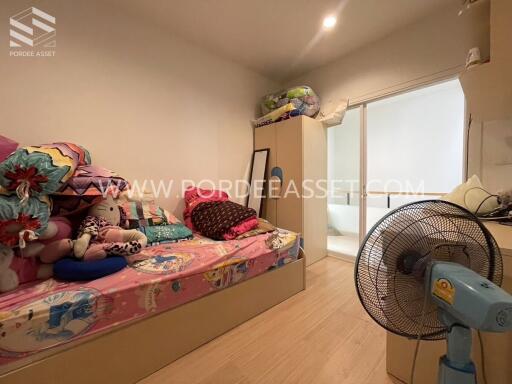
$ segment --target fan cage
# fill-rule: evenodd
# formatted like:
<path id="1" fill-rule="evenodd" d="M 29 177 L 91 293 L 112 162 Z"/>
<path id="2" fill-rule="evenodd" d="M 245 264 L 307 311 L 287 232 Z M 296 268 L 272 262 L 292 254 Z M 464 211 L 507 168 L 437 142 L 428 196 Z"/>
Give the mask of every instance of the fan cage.
<path id="1" fill-rule="evenodd" d="M 355 284 L 360 301 L 368 314 L 379 324 L 392 333 L 410 338 L 420 337 L 424 340 L 439 340 L 446 337 L 447 329 L 439 319 L 437 306 L 430 300 L 429 285 L 424 284 L 422 273 L 432 261 L 448 261 L 458 263 L 472 270 L 496 284 L 501 286 L 503 275 L 503 266 L 500 252 L 495 240 L 488 230 L 476 216 L 458 205 L 440 200 L 425 200 L 404 205 L 387 214 L 370 230 L 360 248 L 355 264 Z M 418 255 L 414 268 L 406 264 L 411 255 Z"/>

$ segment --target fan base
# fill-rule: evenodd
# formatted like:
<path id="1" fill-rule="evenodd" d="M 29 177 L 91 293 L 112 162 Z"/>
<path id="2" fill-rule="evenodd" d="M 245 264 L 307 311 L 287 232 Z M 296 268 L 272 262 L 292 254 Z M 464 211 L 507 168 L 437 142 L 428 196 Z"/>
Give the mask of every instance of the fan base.
<path id="1" fill-rule="evenodd" d="M 451 366 L 449 361 L 445 355 L 439 360 L 439 371 L 438 384 L 476 384 L 476 371 L 473 362 L 466 366 L 463 370 Z"/>
<path id="2" fill-rule="evenodd" d="M 440 358 L 439 365 L 438 384 L 476 384 L 476 369 L 474 364 L 471 359 L 472 340 L 471 329 L 459 323 L 447 312 L 441 310 L 440 317 L 443 322 L 450 330 L 447 335 L 447 354 Z"/>

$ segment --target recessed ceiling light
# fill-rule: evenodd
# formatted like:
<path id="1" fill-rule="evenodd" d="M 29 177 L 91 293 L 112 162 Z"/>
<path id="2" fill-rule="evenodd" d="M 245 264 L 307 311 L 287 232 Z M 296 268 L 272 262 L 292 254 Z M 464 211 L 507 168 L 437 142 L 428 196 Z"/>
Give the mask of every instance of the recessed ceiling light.
<path id="1" fill-rule="evenodd" d="M 329 17 L 324 18 L 323 23 L 324 28 L 329 29 L 333 28 L 336 24 L 337 20 L 336 17 L 332 16 L 327 16 Z"/>

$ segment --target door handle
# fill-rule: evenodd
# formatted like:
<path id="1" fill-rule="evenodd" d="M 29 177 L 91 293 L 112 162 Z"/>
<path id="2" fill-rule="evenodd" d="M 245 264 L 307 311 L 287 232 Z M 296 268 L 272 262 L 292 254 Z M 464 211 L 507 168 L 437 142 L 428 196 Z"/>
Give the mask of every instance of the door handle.
<path id="1" fill-rule="evenodd" d="M 270 183 L 269 188 L 269 197 L 273 199 L 280 199 L 282 195 L 283 177 L 283 170 L 279 167 L 274 167 L 271 171 Z"/>

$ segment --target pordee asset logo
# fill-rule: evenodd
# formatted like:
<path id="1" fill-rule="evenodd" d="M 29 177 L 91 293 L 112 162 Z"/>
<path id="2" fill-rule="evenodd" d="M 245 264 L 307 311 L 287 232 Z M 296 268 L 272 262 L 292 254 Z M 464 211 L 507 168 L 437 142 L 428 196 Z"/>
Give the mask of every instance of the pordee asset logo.
<path id="1" fill-rule="evenodd" d="M 10 37 L 9 41 L 10 47 L 10 56 L 25 57 L 48 57 L 55 56 L 56 40 L 56 18 L 53 16 L 35 7 L 30 7 L 10 17 L 9 21 L 10 25 L 9 33 Z"/>

